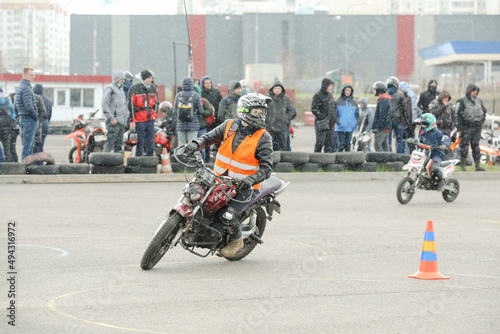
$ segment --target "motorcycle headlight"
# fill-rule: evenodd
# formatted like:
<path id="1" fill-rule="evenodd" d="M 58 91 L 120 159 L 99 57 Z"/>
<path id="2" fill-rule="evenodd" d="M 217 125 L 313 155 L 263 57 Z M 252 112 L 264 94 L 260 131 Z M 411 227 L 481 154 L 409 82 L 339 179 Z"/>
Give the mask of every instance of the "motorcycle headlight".
<path id="1" fill-rule="evenodd" d="M 187 196 L 189 199 L 189 200 L 193 202 L 200 201 L 203 197 L 205 193 L 204 189 L 203 188 L 200 184 L 195 183 L 191 183 L 193 184 L 190 184 L 187 190 Z"/>

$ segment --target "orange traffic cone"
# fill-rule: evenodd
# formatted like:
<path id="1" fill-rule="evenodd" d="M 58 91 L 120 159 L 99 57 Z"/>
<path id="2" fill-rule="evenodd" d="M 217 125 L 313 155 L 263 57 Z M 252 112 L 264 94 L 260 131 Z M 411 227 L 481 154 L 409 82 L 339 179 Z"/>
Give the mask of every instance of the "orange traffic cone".
<path id="1" fill-rule="evenodd" d="M 172 169 L 169 158 L 169 154 L 167 152 L 166 148 L 163 148 L 163 150 L 161 156 L 161 173 L 172 173 Z"/>
<path id="2" fill-rule="evenodd" d="M 450 279 L 442 275 L 438 270 L 437 259 L 433 226 L 433 222 L 429 220 L 427 223 L 422 253 L 421 257 L 420 268 L 418 272 L 413 275 L 409 275 L 408 277 L 426 280 L 443 279 Z"/>

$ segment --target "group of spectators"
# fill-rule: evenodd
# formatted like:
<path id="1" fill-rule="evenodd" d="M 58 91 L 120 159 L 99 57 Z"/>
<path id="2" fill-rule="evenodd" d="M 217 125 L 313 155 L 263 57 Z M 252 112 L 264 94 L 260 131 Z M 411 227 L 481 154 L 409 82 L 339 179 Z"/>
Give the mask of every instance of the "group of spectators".
<path id="1" fill-rule="evenodd" d="M 335 99 L 332 94 L 333 81 L 327 78 L 322 79 L 321 89 L 312 98 L 311 110 L 315 117 L 316 142 L 314 152 L 336 152 L 351 151 L 353 133 L 367 133 L 374 136 L 374 149 L 378 152 L 391 151 L 393 136 L 397 153 L 409 153 L 413 148 L 411 144 L 407 144 L 402 140 L 415 137 L 416 121 L 422 114 L 429 113 L 435 115 L 437 128 L 449 137 L 455 127 L 460 137 L 460 152 L 461 166 L 464 171 L 470 142 L 476 170 L 482 170 L 479 164 L 480 154 L 479 143 L 482 125 L 487 111 L 478 96 L 479 88 L 472 84 L 468 86 L 465 96 L 452 105 L 450 93 L 445 90 L 437 92 L 437 80 L 430 80 L 426 91 L 418 95 L 412 91 L 408 82 L 401 82 L 395 77 L 390 77 L 384 82 L 378 81 L 372 86 L 377 100 L 376 110 L 368 107 L 367 99 L 363 97 L 357 102 L 354 98 L 354 87 L 347 82 L 342 85 L 340 96 Z M 211 76 L 205 76 L 200 79 L 185 77 L 182 83 L 182 90 L 176 93 L 173 105 L 166 101 L 159 103 L 159 97 L 152 70 L 143 70 L 138 76 L 139 82 L 133 84 L 134 77 L 130 72 L 117 71 L 113 74 L 112 83 L 104 89 L 101 106 L 106 119 L 107 139 L 104 152 L 121 152 L 123 147 L 123 136 L 127 127 L 137 132 L 136 156 L 152 156 L 154 152 L 155 123 L 159 109 L 166 115 L 159 125 L 166 129 L 172 147 L 187 144 L 228 120 L 237 118 L 237 107 L 239 98 L 248 92 L 239 80 L 230 82 L 227 96 L 223 98 L 219 89 L 213 86 Z M 7 96 L 0 87 L 0 158 L 7 162 L 17 162 L 16 141 L 18 134 L 22 135 L 22 159 L 36 152 L 43 152 L 44 143 L 52 113 L 52 104 L 44 94 L 42 84 L 31 85 L 36 75 L 32 67 L 24 67 L 20 84 L 15 92 Z M 268 95 L 272 100 L 267 109 L 265 128 L 272 137 L 274 151 L 290 151 L 291 122 L 296 116 L 296 110 L 282 83 L 277 79 L 270 88 Z M 201 152 L 205 161 L 210 160 L 217 147 L 207 147 Z M 372 150 L 369 144 L 365 149 Z"/>
<path id="2" fill-rule="evenodd" d="M 128 127 L 137 131 L 138 142 L 136 148 L 136 156 L 146 155 L 151 157 L 154 153 L 154 132 L 155 120 L 159 110 L 163 112 L 164 116 L 163 120 L 158 123 L 159 127 L 165 128 L 172 148 L 181 145 L 187 144 L 229 119 L 237 118 L 237 106 L 239 98 L 248 92 L 240 81 L 235 80 L 230 82 L 227 96 L 223 98 L 219 89 L 213 86 L 211 76 L 204 76 L 200 79 L 187 77 L 183 79 L 182 88 L 175 96 L 173 105 L 167 101 L 160 103 L 153 72 L 149 70 L 145 70 L 140 73 L 140 81 L 130 87 L 127 95 L 124 91 L 129 80 L 126 76 L 127 72 L 118 71 L 113 74 L 113 82 L 105 88 L 102 100 L 102 106 L 108 131 L 107 141 L 104 147 L 104 151 L 121 152 L 123 134 Z M 267 110 L 266 127 L 273 139 L 274 150 L 291 150 L 290 144 L 291 122 L 296 116 L 296 111 L 291 101 L 286 94 L 285 86 L 277 80 L 268 91 L 272 101 Z M 208 147 L 201 152 L 205 161 L 209 161 L 218 147 Z"/>
<path id="3" fill-rule="evenodd" d="M 22 79 L 15 92 L 8 95 L 0 88 L 0 162 L 17 162 L 19 160 L 16 149 L 17 136 L 21 133 L 22 139 L 22 160 L 33 153 L 44 152 L 44 147 L 45 139 L 48 133 L 50 120 L 52 115 L 52 103 L 47 97 L 43 95 L 43 86 L 37 83 L 33 88 L 31 85 L 35 77 L 34 69 L 30 67 L 24 67 L 22 75 Z"/>
<path id="4" fill-rule="evenodd" d="M 374 149 L 378 152 L 387 152 L 392 151 L 392 138 L 395 138 L 396 153 L 410 153 L 414 148 L 412 144 L 405 144 L 404 139 L 415 138 L 416 120 L 422 115 L 428 113 L 434 115 L 437 128 L 447 136 L 451 136 L 455 128 L 460 140 L 460 166 L 465 172 L 465 165 L 470 143 L 472 150 L 472 155 L 477 172 L 485 170 L 479 165 L 480 153 L 479 145 L 482 125 L 485 121 L 486 109 L 478 97 L 479 89 L 476 85 L 470 84 L 467 88 L 465 96 L 459 99 L 453 107 L 451 100 L 451 95 L 447 90 L 437 91 L 438 84 L 436 80 L 429 80 L 427 90 L 418 95 L 412 91 L 408 82 L 401 82 L 395 77 L 390 77 L 384 82 L 380 81 L 374 82 L 373 89 L 377 102 L 375 111 L 368 107 L 366 98 L 360 98 L 359 105 L 353 97 L 354 93 L 352 85 L 348 83 L 343 83 L 339 98 L 334 98 L 331 92 L 333 88 L 333 81 L 328 78 L 323 78 L 320 90 L 315 94 L 312 101 L 311 110 L 315 117 L 316 142 L 314 152 L 339 152 L 351 150 L 353 132 L 370 133 L 374 134 Z M 367 150 L 372 150 L 368 145 Z"/>

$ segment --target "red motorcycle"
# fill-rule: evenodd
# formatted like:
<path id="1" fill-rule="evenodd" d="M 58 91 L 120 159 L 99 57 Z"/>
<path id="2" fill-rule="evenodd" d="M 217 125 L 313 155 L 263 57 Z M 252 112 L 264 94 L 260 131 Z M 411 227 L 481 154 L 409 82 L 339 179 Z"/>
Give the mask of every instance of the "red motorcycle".
<path id="1" fill-rule="evenodd" d="M 89 114 L 82 114 L 75 120 L 74 131 L 65 138 L 65 140 L 72 139 L 76 141 L 76 146 L 73 146 L 70 150 L 68 158 L 70 163 L 88 163 L 88 158 L 91 152 L 102 152 L 106 139 L 106 135 L 102 127 L 93 128 L 89 123 L 95 116 L 99 109 L 94 112 Z M 89 116 L 86 119 L 85 116 Z"/>
<path id="2" fill-rule="evenodd" d="M 173 155 L 187 168 L 196 168 L 193 179 L 186 184 L 178 201 L 167 213 L 154 235 L 141 260 L 141 269 L 146 270 L 152 269 L 168 251 L 177 245 L 192 253 L 201 257 L 206 257 L 210 255 L 220 255 L 220 250 L 227 245 L 230 239 L 228 226 L 222 220 L 222 210 L 228 202 L 234 198 L 238 181 L 225 176 L 219 176 L 204 164 L 200 153 L 195 153 L 194 158 L 185 162 L 177 157 L 176 152 L 185 145 L 173 150 Z M 246 208 L 239 216 L 244 243 L 244 247 L 232 257 L 226 259 L 230 261 L 237 261 L 243 259 L 259 244 L 263 243 L 262 238 L 268 221 L 272 220 L 274 212 L 281 213 L 281 205 L 275 198 L 282 193 L 288 184 L 274 176 L 272 176 L 263 182 L 259 192 L 255 198 L 249 196 L 247 201 L 239 202 L 245 204 Z"/>

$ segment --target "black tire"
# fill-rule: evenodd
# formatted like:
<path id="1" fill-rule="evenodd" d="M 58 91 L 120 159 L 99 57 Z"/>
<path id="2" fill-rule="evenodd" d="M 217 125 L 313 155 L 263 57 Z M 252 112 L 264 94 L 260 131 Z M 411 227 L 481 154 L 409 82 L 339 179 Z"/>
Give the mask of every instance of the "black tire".
<path id="1" fill-rule="evenodd" d="M 336 153 L 336 161 L 337 163 L 346 164 L 360 164 L 364 162 L 365 162 L 365 155 L 367 155 L 363 152 L 338 152 L 340 153 Z"/>
<path id="2" fill-rule="evenodd" d="M 62 174 L 89 174 L 90 170 L 90 165 L 85 163 L 86 164 L 64 164 L 59 166 L 59 173 Z"/>
<path id="3" fill-rule="evenodd" d="M 280 162 L 292 162 L 292 156 L 291 151 L 276 151 L 280 153 Z"/>
<path id="4" fill-rule="evenodd" d="M 275 151 L 275 153 L 274 151 L 272 155 L 273 163 L 274 164 L 276 164 L 280 162 L 281 160 L 281 152 L 277 151 Z"/>
<path id="5" fill-rule="evenodd" d="M 196 171 L 198 169 L 194 167 L 187 167 L 187 169 L 185 166 L 178 162 L 171 162 L 172 172 L 177 173 L 185 173 L 186 169 L 188 173 L 192 173 Z"/>
<path id="6" fill-rule="evenodd" d="M 413 183 L 415 182 L 409 177 L 405 177 L 404 179 L 399 182 L 397 189 L 397 197 L 398 201 L 402 204 L 406 204 L 410 202 L 413 196 L 414 192 Z"/>
<path id="7" fill-rule="evenodd" d="M 347 170 L 347 166 L 344 164 L 328 164 L 322 166 L 323 170 L 330 172 L 340 172 L 345 171 Z"/>
<path id="8" fill-rule="evenodd" d="M 91 165 L 90 170 L 90 174 L 120 174 L 124 173 L 124 166 L 99 166 Z"/>
<path id="9" fill-rule="evenodd" d="M 334 153 L 311 153 L 309 157 L 309 162 L 312 163 L 316 163 L 321 165 L 334 164 L 336 163 L 336 154 Z"/>
<path id="10" fill-rule="evenodd" d="M 244 247 L 232 257 L 226 259 L 230 261 L 237 261 L 242 259 L 245 257 L 256 247 L 257 243 L 255 240 L 248 238 L 244 243 Z M 256 209 L 257 213 L 257 218 L 256 225 L 258 229 L 256 235 L 260 238 L 262 238 L 264 232 L 266 227 L 266 214 L 263 209 L 259 207 Z M 241 222 L 243 227 L 249 217 Z"/>
<path id="11" fill-rule="evenodd" d="M 384 163 L 384 167 L 387 169 L 397 171 L 395 172 L 401 171 L 403 166 L 404 166 L 404 163 L 399 161 L 394 161 L 396 162 L 388 162 Z"/>
<path id="12" fill-rule="evenodd" d="M 118 166 L 123 165 L 123 154 L 119 153 L 99 152 L 94 152 L 89 155 L 89 163 L 96 166 Z"/>
<path id="13" fill-rule="evenodd" d="M 393 162 L 397 160 L 397 156 L 396 153 L 386 152 L 368 152 L 370 153 L 366 153 L 366 161 L 369 162 L 376 162 L 380 163 L 389 162 Z"/>
<path id="14" fill-rule="evenodd" d="M 156 168 L 158 164 L 158 157 L 154 156 L 141 156 L 137 157 L 129 157 L 127 160 L 127 166 L 136 167 L 134 166 L 141 167 L 154 167 Z"/>
<path id="15" fill-rule="evenodd" d="M 143 270 L 149 270 L 153 268 L 165 254 L 168 250 L 171 242 L 180 227 L 182 222 L 185 218 L 176 211 L 168 217 L 166 222 L 156 234 L 146 250 L 141 260 L 141 264 L 140 265 Z"/>
<path id="16" fill-rule="evenodd" d="M 448 202 L 452 202 L 457 198 L 459 194 L 460 188 L 458 180 L 457 180 L 453 178 L 450 178 L 445 181 L 446 185 L 453 185 L 455 191 L 445 190 L 442 192 L 443 199 Z"/>
<path id="17" fill-rule="evenodd" d="M 411 155 L 412 154 L 396 154 L 396 161 L 403 162 L 405 164 L 406 164 L 410 161 Z"/>
<path id="18" fill-rule="evenodd" d="M 68 159 L 70 163 L 77 163 L 77 146 L 73 146 L 70 150 L 68 155 Z M 81 161 L 78 163 L 87 163 L 87 160 L 85 155 L 85 151 L 86 150 L 82 149 L 81 154 Z"/>
<path id="19" fill-rule="evenodd" d="M 276 172 L 291 172 L 294 170 L 294 166 L 293 163 L 289 162 L 280 162 L 273 166 L 273 170 Z"/>
<path id="20" fill-rule="evenodd" d="M 59 174 L 59 166 L 57 165 L 41 165 L 37 166 L 29 166 L 25 169 L 27 174 L 40 175 L 52 175 Z"/>
<path id="21" fill-rule="evenodd" d="M 26 174 L 26 166 L 24 163 L 8 162 L 3 162 L 5 163 L 0 163 L 0 175 L 13 175 Z"/>
<path id="22" fill-rule="evenodd" d="M 363 171 L 364 169 L 363 164 L 365 163 L 358 163 L 354 164 L 346 164 L 346 167 L 348 171 Z"/>
<path id="23" fill-rule="evenodd" d="M 366 172 L 376 172 L 377 170 L 377 163 L 375 162 L 365 162 L 362 166 L 363 170 Z"/>
<path id="24" fill-rule="evenodd" d="M 301 152 L 284 151 L 280 151 L 281 159 L 280 161 L 285 162 L 291 162 L 295 165 L 301 165 L 309 162 L 309 158 L 310 154 L 309 153 Z"/>
<path id="25" fill-rule="evenodd" d="M 150 174 L 156 174 L 157 172 L 157 166 L 153 167 L 132 166 L 125 166 L 125 173 Z"/>
<path id="26" fill-rule="evenodd" d="M 299 165 L 295 167 L 299 172 L 317 172 L 319 167 L 320 166 L 316 163 L 308 163 L 300 165 Z"/>

